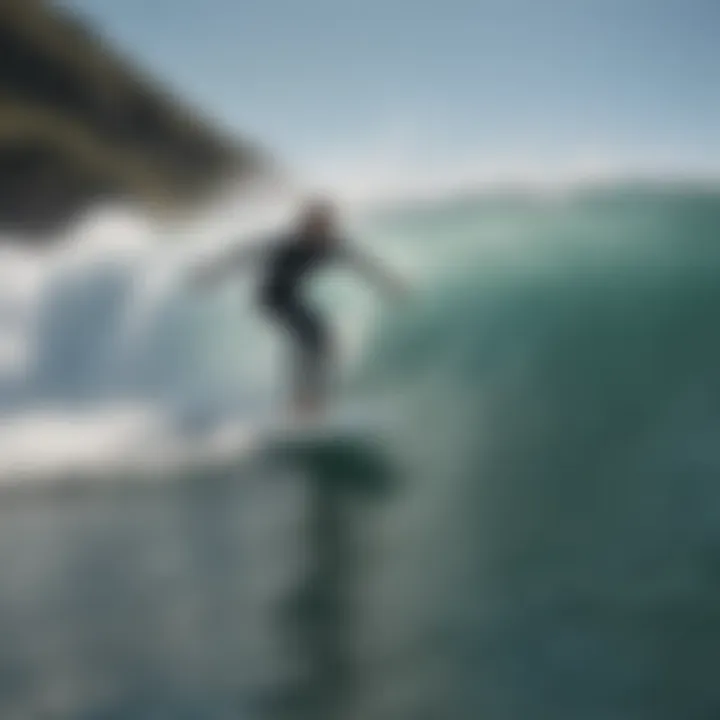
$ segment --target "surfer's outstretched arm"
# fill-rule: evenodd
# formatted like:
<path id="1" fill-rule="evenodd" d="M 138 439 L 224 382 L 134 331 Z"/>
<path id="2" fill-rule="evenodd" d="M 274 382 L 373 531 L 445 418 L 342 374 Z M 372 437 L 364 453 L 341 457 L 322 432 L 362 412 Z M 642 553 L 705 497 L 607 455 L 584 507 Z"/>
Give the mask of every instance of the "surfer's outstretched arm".
<path id="1" fill-rule="evenodd" d="M 220 254 L 220 256 L 205 261 L 191 271 L 190 279 L 193 285 L 201 287 L 209 287 L 225 280 L 233 274 L 262 259 L 268 248 L 269 243 L 265 241 L 248 244 L 237 245 Z"/>

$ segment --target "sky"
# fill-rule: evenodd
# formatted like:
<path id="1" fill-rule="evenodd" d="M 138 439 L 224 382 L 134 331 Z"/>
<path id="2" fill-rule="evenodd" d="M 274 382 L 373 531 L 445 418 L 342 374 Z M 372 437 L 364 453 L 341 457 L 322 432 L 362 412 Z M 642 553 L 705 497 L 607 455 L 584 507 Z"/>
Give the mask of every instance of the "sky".
<path id="1" fill-rule="evenodd" d="M 489 176 L 563 173 L 668 173 L 720 177 L 720 2 L 713 0 L 66 0 L 62 3 L 80 11 L 124 52 L 196 104 L 225 127 L 259 140 L 291 167 L 306 171 L 319 166 L 369 175 L 384 166 L 386 175 Z"/>

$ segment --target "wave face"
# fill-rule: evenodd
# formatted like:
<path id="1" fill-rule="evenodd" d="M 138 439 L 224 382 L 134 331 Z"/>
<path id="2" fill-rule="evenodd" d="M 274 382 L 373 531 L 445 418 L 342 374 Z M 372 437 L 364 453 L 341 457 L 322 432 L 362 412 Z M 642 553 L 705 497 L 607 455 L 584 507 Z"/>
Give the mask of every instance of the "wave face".
<path id="1" fill-rule="evenodd" d="M 396 491 L 368 505 L 358 500 L 344 525 L 333 513 L 318 520 L 318 480 L 342 475 L 335 464 L 236 465 L 198 467 L 175 483 L 139 488 L 121 483 L 64 494 L 50 491 L 20 496 L 3 507 L 0 602 L 4 628 L 0 681 L 0 714 L 28 718 L 44 707 L 68 708 L 65 717 L 140 718 L 201 708 L 203 717 L 280 717 L 300 696 L 289 691 L 293 651 L 316 657 L 312 692 L 327 699 L 342 685 L 346 707 L 333 717 L 394 718 L 631 718 L 635 720 L 715 717 L 720 711 L 715 669 L 720 663 L 720 488 L 720 248 L 720 194 L 695 189 L 613 188 L 550 197 L 506 195 L 397 210 L 363 220 L 358 229 L 382 253 L 413 264 L 421 289 L 412 303 L 382 312 L 363 292 L 333 281 L 318 292 L 353 319 L 348 344 L 358 322 L 366 351 L 349 373 L 343 403 L 383 403 L 383 440 L 395 466 Z M 101 284 L 104 302 L 76 300 L 42 331 L 41 383 L 26 379 L 36 398 L 137 397 L 181 411 L 211 395 L 209 388 L 233 387 L 233 412 L 268 403 L 272 378 L 223 353 L 221 361 L 177 351 L 236 333 L 235 353 L 264 342 L 261 328 L 231 324 L 237 304 L 198 309 L 182 292 L 164 295 L 129 365 L 118 363 L 104 317 L 118 317 L 118 297 L 132 296 L 124 279 Z M 68 334 L 57 329 L 77 316 L 79 306 L 90 314 L 102 370 L 80 372 Z M 316 574 L 308 567 L 307 549 L 337 548 Z M 340 634 L 356 657 L 340 680 L 337 673 Z M 353 611 L 332 604 L 350 593 Z M 293 542 L 292 537 L 315 538 L 316 546 Z M 180 354 L 174 373 L 162 372 Z"/>
<path id="2" fill-rule="evenodd" d="M 581 196 L 564 205 L 516 208 L 512 220 L 497 213 L 498 227 L 517 231 L 518 253 L 509 259 L 505 247 L 436 289 L 406 318 L 386 329 L 368 371 L 368 381 L 391 390 L 408 403 L 406 414 L 419 457 L 414 485 L 422 515 L 416 527 L 428 546 L 416 561 L 427 567 L 428 557 L 436 558 L 428 587 L 441 587 L 432 640 L 446 655 L 449 717 L 662 718 L 711 716 L 720 710 L 720 694 L 708 669 L 717 666 L 720 654 L 712 639 L 720 628 L 720 522 L 720 400 L 720 334 L 718 330 L 720 258 L 714 237 L 720 227 L 720 202 L 713 196 L 625 192 Z M 483 211 L 470 207 L 480 227 L 491 224 Z M 417 549 L 407 548 L 407 564 Z"/>

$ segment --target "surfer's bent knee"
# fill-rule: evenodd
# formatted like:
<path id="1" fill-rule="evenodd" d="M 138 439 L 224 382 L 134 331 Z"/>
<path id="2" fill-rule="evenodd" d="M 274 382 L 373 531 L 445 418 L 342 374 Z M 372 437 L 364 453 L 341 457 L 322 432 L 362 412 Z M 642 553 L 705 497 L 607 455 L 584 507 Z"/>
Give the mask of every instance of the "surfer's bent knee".
<path id="1" fill-rule="evenodd" d="M 297 301 L 267 303 L 264 308 L 270 313 L 272 318 L 285 328 L 296 342 L 304 354 L 320 360 L 329 355 L 331 343 L 329 333 L 324 323 L 319 319 L 315 313 Z"/>

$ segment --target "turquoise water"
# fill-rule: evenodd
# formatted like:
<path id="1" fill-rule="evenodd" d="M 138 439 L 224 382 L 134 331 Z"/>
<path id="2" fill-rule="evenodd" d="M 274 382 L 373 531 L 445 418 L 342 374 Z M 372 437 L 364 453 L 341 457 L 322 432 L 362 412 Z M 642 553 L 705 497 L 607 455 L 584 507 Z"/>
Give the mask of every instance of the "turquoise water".
<path id="1" fill-rule="evenodd" d="M 395 482 L 394 492 L 371 497 L 331 494 L 348 470 L 341 465 L 247 465 L 194 469 L 186 479 L 142 490 L 120 481 L 104 491 L 83 484 L 71 494 L 14 493 L 3 505 L 0 605 L 8 639 L 0 653 L 0 714 L 30 719 L 41 702 L 59 703 L 72 718 L 229 717 L 342 717 L 468 720 L 713 718 L 720 713 L 716 669 L 720 663 L 720 488 L 720 282 L 720 195 L 699 188 L 627 187 L 549 195 L 505 195 L 395 209 L 358 220 L 357 232 L 416 279 L 417 296 L 409 303 L 385 307 L 361 287 L 334 276 L 318 289 L 318 300 L 331 299 L 335 319 L 354 318 L 343 327 L 345 341 L 362 349 L 347 366 L 342 404 L 383 407 L 382 441 Z M 185 411 L 198 398 L 231 396 L 238 414 L 267 407 L 277 375 L 257 358 L 272 357 L 273 338 L 250 318 L 238 319 L 238 297 L 197 300 L 172 294 L 152 322 L 151 343 L 137 351 L 132 373 L 115 366 L 73 377 L 83 397 L 131 392 Z M 45 367 L 58 396 L 69 388 L 50 350 Z M 287 665 L 295 652 L 313 676 L 297 682 Z M 332 715 L 307 711 L 307 691 L 324 700 Z"/>
<path id="2" fill-rule="evenodd" d="M 377 354 L 368 364 L 368 384 L 376 389 L 380 382 L 407 401 L 408 440 L 419 457 L 414 476 L 418 517 L 414 526 L 424 552 L 408 546 L 402 567 L 415 562 L 438 599 L 426 643 L 444 656 L 450 717 L 646 718 L 711 717 L 720 709 L 720 697 L 709 671 L 720 659 L 716 648 L 719 544 L 718 501 L 720 406 L 718 399 L 720 340 L 716 321 L 720 304 L 716 236 L 720 214 L 718 199 L 710 195 L 610 192 L 578 198 L 563 205 L 528 207 L 487 219 L 481 210 L 467 206 L 464 221 L 451 227 L 459 236 L 473 219 L 481 237 L 484 223 L 500 225 L 524 249 L 512 257 L 506 248 L 478 252 L 476 264 L 435 287 L 411 315 L 381 330 Z"/>

